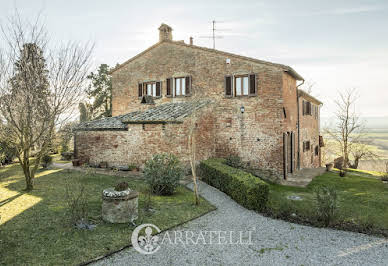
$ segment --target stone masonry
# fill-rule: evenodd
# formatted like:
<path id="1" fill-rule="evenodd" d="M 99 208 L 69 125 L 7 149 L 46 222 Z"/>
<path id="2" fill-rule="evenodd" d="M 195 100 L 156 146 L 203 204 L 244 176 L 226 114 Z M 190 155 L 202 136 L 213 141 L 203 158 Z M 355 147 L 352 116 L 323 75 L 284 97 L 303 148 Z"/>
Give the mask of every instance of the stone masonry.
<path id="1" fill-rule="evenodd" d="M 143 112 L 167 103 L 189 102 L 207 99 L 213 102 L 196 112 L 197 160 L 213 157 L 225 157 L 231 154 L 239 155 L 251 168 L 261 170 L 273 179 L 286 177 L 285 167 L 294 172 L 298 165 L 298 145 L 302 148 L 302 141 L 309 138 L 314 148 L 319 138 L 319 117 L 313 121 L 311 117 L 303 117 L 300 110 L 301 102 L 299 98 L 300 137 L 298 137 L 298 97 L 297 81 L 304 79 L 290 67 L 184 43 L 183 41 L 172 41 L 172 28 L 164 24 L 159 28 L 160 41 L 146 50 L 115 68 L 112 73 L 113 97 L 113 116 L 120 116 L 136 112 Z M 177 154 L 184 161 L 188 160 L 187 136 L 191 121 L 189 117 L 181 123 L 166 123 L 162 121 L 151 123 L 127 124 L 124 130 L 99 129 L 78 131 L 76 137 L 77 152 L 79 157 L 87 157 L 90 162 L 95 163 L 106 161 L 112 165 L 135 163 L 141 165 L 155 153 L 170 152 Z M 226 76 L 231 76 L 234 82 L 236 76 L 256 74 L 255 85 L 257 91 L 254 95 L 226 97 Z M 189 96 L 167 96 L 167 79 L 174 80 L 181 77 L 191 77 L 191 88 Z M 139 83 L 160 81 L 161 87 L 161 95 L 153 98 L 155 104 L 143 104 L 139 95 Z M 318 167 L 319 159 L 314 156 L 311 164 L 311 156 L 300 150 L 300 167 Z M 285 149 L 283 144 L 286 139 L 293 148 Z M 307 93 L 303 95 L 306 100 L 311 100 Z"/>

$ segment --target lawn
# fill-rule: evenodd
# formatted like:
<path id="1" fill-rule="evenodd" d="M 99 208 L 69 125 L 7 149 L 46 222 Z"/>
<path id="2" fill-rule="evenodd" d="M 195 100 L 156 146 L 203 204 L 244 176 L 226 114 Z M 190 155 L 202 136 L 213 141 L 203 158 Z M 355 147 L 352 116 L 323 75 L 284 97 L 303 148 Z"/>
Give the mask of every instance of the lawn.
<path id="1" fill-rule="evenodd" d="M 108 253 L 130 244 L 130 237 L 134 226 L 125 224 L 115 225 L 106 223 L 101 220 L 101 193 L 104 188 L 110 187 L 122 181 L 127 181 L 131 188 L 141 192 L 146 188 L 144 181 L 128 177 L 120 177 L 58 169 L 46 170 L 40 170 L 35 181 L 35 189 L 29 193 L 22 193 L 25 186 L 24 180 L 19 165 L 15 164 L 0 169 L 0 264 L 13 265 L 27 264 L 32 265 L 40 264 L 55 265 L 61 264 L 72 265 L 78 264 Z M 157 225 L 162 231 L 202 215 L 214 209 L 212 205 L 202 198 L 200 207 L 193 206 L 193 193 L 181 185 L 173 196 L 152 196 L 152 203 L 153 212 L 143 211 L 145 196 L 141 193 L 139 199 L 139 218 L 136 223 L 151 223 Z M 98 226 L 93 230 L 80 230 L 69 225 L 65 199 L 66 183 L 76 189 L 80 182 L 86 185 L 86 192 L 89 196 L 89 217 Z"/>
<path id="2" fill-rule="evenodd" d="M 342 178 L 335 172 L 329 172 L 317 177 L 305 188 L 291 187 L 274 184 L 270 184 L 270 188 L 269 207 L 277 212 L 284 212 L 288 214 L 294 213 L 303 220 L 311 220 L 315 215 L 315 210 L 314 189 L 321 185 L 330 185 L 336 188 L 338 195 L 338 218 L 333 226 L 338 228 L 361 231 L 368 233 L 374 233 L 383 231 L 388 232 L 388 184 L 384 184 L 373 172 L 359 171 L 361 172 L 348 173 L 346 177 Z M 291 195 L 297 195 L 302 197 L 302 200 L 291 201 L 286 198 Z"/>

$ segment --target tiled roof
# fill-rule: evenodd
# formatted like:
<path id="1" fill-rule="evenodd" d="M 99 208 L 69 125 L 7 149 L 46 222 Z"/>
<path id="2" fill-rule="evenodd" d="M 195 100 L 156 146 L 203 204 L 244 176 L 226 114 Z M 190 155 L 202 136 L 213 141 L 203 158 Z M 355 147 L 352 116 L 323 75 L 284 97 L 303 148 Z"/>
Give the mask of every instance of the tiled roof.
<path id="1" fill-rule="evenodd" d="M 168 103 L 157 106 L 149 109 L 143 112 L 139 111 L 133 112 L 123 115 L 112 117 L 91 121 L 81 123 L 75 127 L 75 130 L 127 130 L 127 124 L 148 123 L 182 123 L 185 117 L 189 116 L 194 111 L 203 107 L 211 102 L 210 100 L 203 100 L 201 101 L 182 102 L 174 103 Z"/>
<path id="2" fill-rule="evenodd" d="M 97 120 L 89 121 L 78 124 L 75 128 L 75 130 L 126 130 L 126 125 L 121 122 L 122 119 L 125 118 L 138 114 L 140 112 L 134 112 L 127 114 L 113 117 L 109 117 Z"/>
<path id="3" fill-rule="evenodd" d="M 203 100 L 201 101 L 180 102 L 174 103 L 168 103 L 160 105 L 143 112 L 123 118 L 122 121 L 124 123 L 159 123 L 157 122 L 168 123 L 174 122 L 178 123 L 183 122 L 184 118 L 190 115 L 194 111 L 201 108 L 210 103 L 210 100 Z"/>
<path id="4" fill-rule="evenodd" d="M 304 91 L 300 89 L 298 89 L 298 95 L 299 97 L 303 97 L 320 105 L 323 104 L 323 103 L 311 95 Z"/>

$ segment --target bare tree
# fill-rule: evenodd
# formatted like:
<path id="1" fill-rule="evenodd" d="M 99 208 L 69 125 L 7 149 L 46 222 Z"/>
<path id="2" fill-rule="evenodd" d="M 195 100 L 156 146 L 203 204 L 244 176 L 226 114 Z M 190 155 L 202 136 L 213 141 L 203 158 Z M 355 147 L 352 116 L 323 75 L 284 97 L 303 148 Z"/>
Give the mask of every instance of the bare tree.
<path id="1" fill-rule="evenodd" d="M 339 151 L 338 153 L 343 157 L 343 167 L 346 168 L 348 167 L 357 168 L 360 160 L 366 158 L 373 158 L 377 156 L 366 144 L 366 140 L 363 139 L 365 130 L 364 125 L 359 116 L 355 110 L 356 101 L 358 97 L 357 96 L 356 90 L 352 89 L 343 93 L 339 93 L 339 98 L 336 102 L 337 108 L 335 115 L 336 120 L 334 128 L 330 129 L 326 129 L 326 131 L 337 144 Z M 351 163 L 351 159 L 355 159 L 353 163 Z"/>
<path id="2" fill-rule="evenodd" d="M 200 203 L 198 188 L 196 168 L 196 139 L 195 134 L 196 136 L 197 118 L 197 113 L 198 112 L 194 111 L 190 118 L 188 131 L 188 146 L 190 159 L 190 163 L 192 175 L 194 189 L 195 205 L 199 205 Z"/>
<path id="3" fill-rule="evenodd" d="M 88 44 L 82 47 L 76 43 L 61 44 L 57 46 L 50 45 L 48 36 L 44 26 L 38 17 L 34 23 L 30 23 L 21 19 L 17 12 L 5 25 L 1 25 L 1 42 L 5 44 L 0 54 L 0 119 L 4 120 L 9 130 L 5 134 L 9 141 L 17 150 L 17 156 L 24 173 L 26 181 L 26 190 L 32 190 L 34 185 L 34 177 L 43 156 L 47 153 L 55 129 L 71 117 L 83 92 L 84 84 L 88 72 L 92 46 Z M 35 155 L 35 159 L 31 160 L 31 155 Z"/>

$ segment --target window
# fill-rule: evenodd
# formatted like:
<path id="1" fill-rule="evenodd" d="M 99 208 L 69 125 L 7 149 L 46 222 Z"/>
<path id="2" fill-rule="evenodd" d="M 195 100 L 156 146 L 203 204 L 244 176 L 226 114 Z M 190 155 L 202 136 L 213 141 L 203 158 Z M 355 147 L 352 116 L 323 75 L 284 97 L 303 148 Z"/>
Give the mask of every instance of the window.
<path id="1" fill-rule="evenodd" d="M 182 78 L 175 78 L 175 95 L 178 96 L 182 96 L 186 95 L 186 78 L 184 77 Z"/>
<path id="2" fill-rule="evenodd" d="M 138 96 L 141 97 L 147 95 L 155 97 L 161 97 L 161 82 L 159 81 L 155 82 L 151 82 L 139 83 L 138 86 Z"/>
<path id="3" fill-rule="evenodd" d="M 319 154 L 319 149 L 318 144 L 315 148 L 315 156 L 318 156 Z"/>
<path id="4" fill-rule="evenodd" d="M 311 150 L 310 149 L 310 141 L 307 141 L 303 142 L 303 152 Z"/>
<path id="5" fill-rule="evenodd" d="M 169 97 L 190 96 L 191 94 L 191 84 L 192 84 L 191 80 L 191 76 L 185 76 L 187 77 L 172 78 L 168 78 L 166 82 L 167 86 L 166 91 L 166 96 Z"/>
<path id="6" fill-rule="evenodd" d="M 236 96 L 234 97 L 245 96 L 252 96 L 257 95 L 256 82 L 256 74 L 247 74 L 247 75 L 225 76 L 225 96 L 229 97 Z"/>
<path id="7" fill-rule="evenodd" d="M 303 115 L 312 115 L 312 107 L 311 102 L 305 101 L 303 101 Z"/>
<path id="8" fill-rule="evenodd" d="M 248 89 L 249 91 L 248 84 L 248 76 L 236 76 L 235 79 L 235 95 L 237 96 L 248 95 Z"/>
<path id="9" fill-rule="evenodd" d="M 152 82 L 154 83 L 147 83 L 146 86 L 146 90 L 145 95 L 147 95 L 151 96 L 156 97 L 156 83 Z"/>

